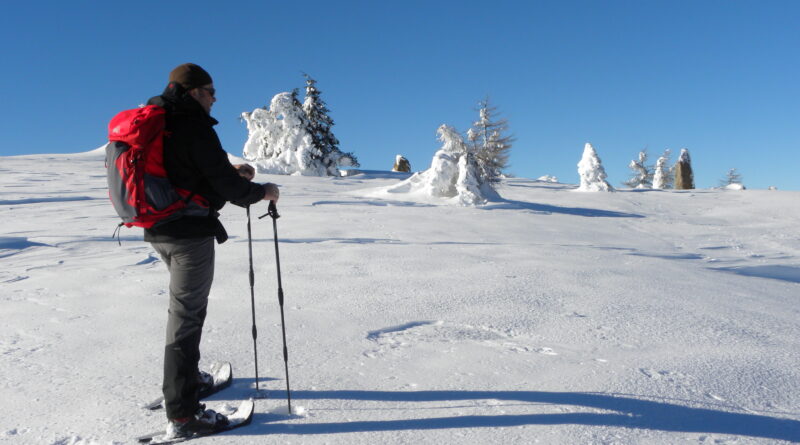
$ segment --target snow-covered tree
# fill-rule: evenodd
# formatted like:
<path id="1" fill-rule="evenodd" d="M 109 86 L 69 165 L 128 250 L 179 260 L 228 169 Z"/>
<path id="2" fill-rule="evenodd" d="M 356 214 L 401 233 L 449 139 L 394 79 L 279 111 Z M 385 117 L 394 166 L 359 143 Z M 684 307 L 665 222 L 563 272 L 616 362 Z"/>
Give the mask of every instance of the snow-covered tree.
<path id="1" fill-rule="evenodd" d="M 458 131 L 453 127 L 443 124 L 438 128 L 437 132 L 439 139 L 443 144 L 441 148 L 435 153 L 431 163 L 431 167 L 424 173 L 427 173 L 426 189 L 429 195 L 436 197 L 452 197 L 457 196 L 456 182 L 459 175 L 459 168 L 458 161 L 468 153 L 468 148 Z"/>
<path id="2" fill-rule="evenodd" d="M 724 179 L 720 180 L 720 187 L 728 189 L 736 189 L 740 190 L 745 189 L 743 184 L 741 175 L 736 168 L 731 168 L 727 173 Z"/>
<path id="3" fill-rule="evenodd" d="M 333 120 L 328 114 L 330 112 L 325 102 L 320 98 L 321 92 L 316 87 L 316 80 L 305 74 L 306 82 L 306 93 L 302 108 L 308 120 L 308 130 L 312 137 L 312 143 L 319 153 L 318 158 L 327 167 L 349 166 L 358 167 L 359 163 L 353 153 L 343 153 L 338 149 L 339 141 L 332 132 Z"/>
<path id="4" fill-rule="evenodd" d="M 437 131 L 438 137 L 442 144 L 441 148 L 434 154 L 430 168 L 424 171 L 416 173 L 408 179 L 385 189 L 389 193 L 418 193 L 437 198 L 443 198 L 453 203 L 461 205 L 479 205 L 485 203 L 488 199 L 498 197 L 489 183 L 480 183 L 480 170 L 470 147 L 466 144 L 461 135 L 456 129 L 448 125 L 441 125 Z"/>
<path id="5" fill-rule="evenodd" d="M 642 189 L 651 188 L 653 183 L 653 175 L 654 175 L 652 167 L 647 165 L 647 150 L 645 149 L 640 152 L 638 156 L 638 160 L 632 160 L 628 167 L 633 171 L 633 175 L 629 180 L 624 182 L 625 185 L 633 188 Z"/>
<path id="6" fill-rule="evenodd" d="M 672 188 L 674 179 L 673 175 L 672 168 L 668 166 L 671 151 L 667 148 L 663 155 L 659 157 L 654 168 L 653 183 L 653 189 L 667 189 Z"/>
<path id="7" fill-rule="evenodd" d="M 485 203 L 486 199 L 483 195 L 477 174 L 479 169 L 471 152 L 467 152 L 459 158 L 458 167 L 458 175 L 456 179 L 456 188 L 459 204 L 466 206 L 472 206 Z"/>
<path id="8" fill-rule="evenodd" d="M 243 151 L 243 157 L 255 164 L 259 172 L 278 174 L 296 174 L 321 176 L 332 175 L 338 176 L 339 172 L 333 164 L 322 161 L 322 155 L 313 144 L 313 137 L 308 131 L 308 121 L 295 92 L 280 93 L 274 96 L 268 109 L 259 108 L 250 113 L 245 112 L 241 115 L 247 125 L 249 135 Z"/>
<path id="9" fill-rule="evenodd" d="M 490 105 L 489 98 L 479 101 L 479 120 L 475 121 L 467 133 L 473 155 L 479 171 L 477 179 L 481 185 L 486 184 L 493 186 L 501 180 L 507 167 L 511 148 L 514 141 L 513 137 L 505 134 L 508 130 L 508 121 L 503 118 L 495 120 L 498 114 L 496 108 Z"/>
<path id="10" fill-rule="evenodd" d="M 243 158 L 254 163 L 260 172 L 278 174 L 294 174 L 324 176 L 340 176 L 339 166 L 359 166 L 356 158 L 350 153 L 342 153 L 337 146 L 339 142 L 330 130 L 334 122 L 327 114 L 329 110 L 319 96 L 314 80 L 307 76 L 306 98 L 302 104 L 298 98 L 298 89 L 273 96 L 270 106 L 243 113 L 242 118 L 247 124 L 249 136 L 243 151 Z"/>
<path id="11" fill-rule="evenodd" d="M 684 190 L 695 188 L 694 183 L 690 157 L 688 149 L 682 149 L 677 163 L 675 167 L 675 189 Z"/>
<path id="12" fill-rule="evenodd" d="M 614 191 L 613 187 L 606 181 L 606 175 L 601 161 L 592 145 L 586 142 L 581 161 L 577 165 L 580 178 L 580 185 L 577 191 Z"/>

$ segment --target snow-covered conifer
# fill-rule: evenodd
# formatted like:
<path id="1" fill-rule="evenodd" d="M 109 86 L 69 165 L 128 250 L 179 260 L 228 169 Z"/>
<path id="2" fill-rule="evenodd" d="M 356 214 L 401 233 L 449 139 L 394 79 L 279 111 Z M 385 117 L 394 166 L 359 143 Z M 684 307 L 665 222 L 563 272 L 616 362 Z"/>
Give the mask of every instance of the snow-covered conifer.
<path id="1" fill-rule="evenodd" d="M 694 189 L 694 183 L 690 157 L 688 149 L 682 149 L 677 163 L 675 167 L 675 189 L 685 190 L 688 189 Z"/>
<path id="2" fill-rule="evenodd" d="M 249 136 L 243 151 L 243 157 L 255 164 L 259 172 L 278 174 L 296 174 L 318 176 L 340 176 L 338 165 L 349 165 L 348 158 L 337 149 L 324 153 L 314 142 L 314 136 L 310 130 L 311 124 L 298 98 L 297 90 L 276 94 L 267 108 L 259 108 L 250 113 L 243 113 L 242 117 L 247 124 Z"/>
<path id="3" fill-rule="evenodd" d="M 467 133 L 478 170 L 478 180 L 481 185 L 487 184 L 493 186 L 501 180 L 508 165 L 508 161 L 514 138 L 505 134 L 508 130 L 508 122 L 505 118 L 494 120 L 497 114 L 496 107 L 490 105 L 489 98 L 479 101 L 479 120 L 475 121 Z"/>
<path id="4" fill-rule="evenodd" d="M 456 179 L 456 188 L 459 204 L 466 206 L 472 206 L 482 204 L 487 201 L 483 196 L 477 175 L 478 169 L 472 153 L 468 152 L 460 157 L 458 163 L 458 176 Z"/>
<path id="5" fill-rule="evenodd" d="M 581 161 L 577 165 L 580 178 L 580 185 L 577 191 L 614 191 L 613 187 L 606 181 L 606 175 L 601 161 L 592 145 L 586 142 Z"/>
<path id="6" fill-rule="evenodd" d="M 468 149 L 462 137 L 454 127 L 444 124 L 437 129 L 439 139 L 443 145 L 435 154 L 432 160 L 430 169 L 428 171 L 426 188 L 431 196 L 440 197 L 453 197 L 457 195 L 456 182 L 459 175 L 458 167 L 458 162 L 459 158 L 467 154 Z"/>
<path id="7" fill-rule="evenodd" d="M 727 189 L 736 189 L 740 190 L 745 189 L 743 184 L 741 175 L 736 168 L 731 168 L 727 173 L 724 179 L 720 180 L 720 186 Z"/>
<path id="8" fill-rule="evenodd" d="M 313 146 L 311 135 L 308 131 L 307 119 L 297 98 L 296 93 L 283 92 L 274 96 L 268 109 L 259 108 L 250 113 L 243 113 L 242 117 L 247 124 L 249 135 L 243 151 L 243 158 L 254 163 L 260 172 L 278 174 L 297 174 L 322 176 L 339 173 L 329 169 L 322 163 L 316 161 L 321 153 Z"/>
<path id="9" fill-rule="evenodd" d="M 663 155 L 659 157 L 654 168 L 653 183 L 653 189 L 668 189 L 672 187 L 673 181 L 672 168 L 668 166 L 670 154 L 670 150 L 666 149 Z"/>
<path id="10" fill-rule="evenodd" d="M 325 102 L 320 98 L 321 92 L 316 87 L 316 80 L 305 74 L 306 82 L 306 93 L 302 108 L 308 120 L 308 128 L 312 138 L 313 144 L 320 153 L 319 158 L 326 167 L 350 166 L 355 167 L 359 166 L 357 159 L 352 153 L 343 153 L 338 149 L 339 141 L 332 132 L 333 120 L 328 114 L 330 112 Z"/>
<path id="11" fill-rule="evenodd" d="M 647 150 L 645 149 L 640 152 L 638 156 L 638 160 L 632 160 L 629 165 L 629 168 L 633 171 L 633 175 L 629 180 L 624 182 L 624 184 L 630 187 L 640 189 L 651 188 L 653 183 L 653 175 L 654 175 L 652 167 L 647 165 Z"/>
<path id="12" fill-rule="evenodd" d="M 461 135 L 455 128 L 443 124 L 437 130 L 438 138 L 442 143 L 441 147 L 434 155 L 429 169 L 416 173 L 408 179 L 385 189 L 389 193 L 417 193 L 437 198 L 443 198 L 450 202 L 461 205 L 479 205 L 485 203 L 488 199 L 497 197 L 496 193 L 488 183 L 480 184 L 480 170 L 470 148 L 464 141 Z"/>

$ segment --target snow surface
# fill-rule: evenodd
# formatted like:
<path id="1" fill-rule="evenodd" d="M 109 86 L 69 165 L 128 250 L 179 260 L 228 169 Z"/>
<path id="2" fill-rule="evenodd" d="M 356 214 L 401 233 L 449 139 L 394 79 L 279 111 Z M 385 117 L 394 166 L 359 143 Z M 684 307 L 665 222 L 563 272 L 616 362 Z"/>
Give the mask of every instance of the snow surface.
<path id="1" fill-rule="evenodd" d="M 397 193 L 390 200 L 368 196 L 410 176 L 391 172 L 359 172 L 345 178 L 258 175 L 257 181 L 281 184 L 279 232 L 293 406 L 298 415 L 287 415 L 271 221 L 253 218 L 260 378 L 270 398 L 257 401 L 253 424 L 200 442 L 224 444 L 276 443 L 333 444 L 539 443 L 546 444 L 786 443 L 800 441 L 800 256 L 798 192 L 753 190 L 635 191 L 571 193 L 577 186 L 516 178 L 503 180 L 499 199 L 481 207 L 459 207 Z M 110 238 L 118 221 L 107 198 L 102 152 L 0 158 L 0 291 L 2 318 L 0 325 L 0 442 L 19 444 L 131 443 L 134 437 L 164 426 L 164 414 L 138 408 L 160 393 L 168 289 L 165 267 L 138 229 L 122 229 L 122 246 Z M 217 248 L 217 270 L 202 344 L 203 364 L 229 359 L 234 367 L 234 385 L 213 397 L 209 404 L 229 404 L 253 394 L 253 361 L 245 211 L 230 205 L 221 212 L 232 239 Z"/>

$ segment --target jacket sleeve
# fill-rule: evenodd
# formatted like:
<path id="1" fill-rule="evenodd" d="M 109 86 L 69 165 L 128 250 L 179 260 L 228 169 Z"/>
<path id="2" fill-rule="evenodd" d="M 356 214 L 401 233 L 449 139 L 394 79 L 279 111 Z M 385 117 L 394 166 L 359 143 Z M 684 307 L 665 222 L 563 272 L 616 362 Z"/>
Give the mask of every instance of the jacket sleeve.
<path id="1" fill-rule="evenodd" d="M 223 149 L 214 129 L 209 127 L 206 131 L 197 132 L 194 147 L 190 152 L 193 161 L 213 190 L 227 201 L 232 202 L 237 205 L 244 206 L 255 203 L 263 199 L 265 195 L 264 186 L 252 182 L 240 176 L 229 160 L 227 154 Z"/>

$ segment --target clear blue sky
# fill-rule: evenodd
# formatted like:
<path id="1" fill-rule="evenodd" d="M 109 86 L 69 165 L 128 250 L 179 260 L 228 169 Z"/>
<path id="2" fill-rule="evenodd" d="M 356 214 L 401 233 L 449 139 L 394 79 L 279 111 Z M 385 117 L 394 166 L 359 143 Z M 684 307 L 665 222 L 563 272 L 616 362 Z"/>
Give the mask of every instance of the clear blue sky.
<path id="1" fill-rule="evenodd" d="M 698 188 L 715 186 L 729 168 L 738 167 L 748 187 L 800 190 L 800 54 L 800 1 L 648 1 L 338 1 L 166 2 L 34 1 L 4 2 L 0 16 L 0 98 L 0 155 L 86 151 L 104 144 L 107 121 L 118 111 L 136 106 L 162 91 L 172 67 L 190 61 L 204 66 L 213 76 L 219 97 L 212 113 L 220 122 L 217 129 L 226 151 L 240 156 L 247 133 L 239 113 L 267 104 L 274 94 L 304 85 L 302 71 L 315 77 L 336 123 L 334 130 L 343 150 L 355 152 L 365 169 L 390 169 L 396 154 L 405 154 L 415 170 L 426 169 L 439 145 L 434 130 L 444 122 L 465 132 L 477 116 L 476 103 L 487 95 L 506 117 L 517 140 L 512 150 L 510 173 L 528 178 L 555 174 L 562 182 L 577 183 L 576 165 L 587 140 L 595 146 L 614 186 L 629 177 L 628 163 L 646 146 L 653 160 L 666 148 L 690 150 Z"/>

